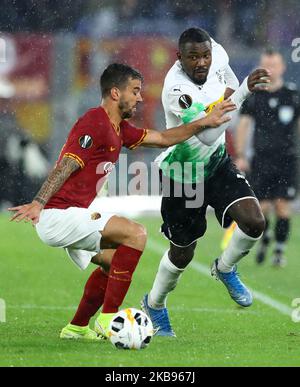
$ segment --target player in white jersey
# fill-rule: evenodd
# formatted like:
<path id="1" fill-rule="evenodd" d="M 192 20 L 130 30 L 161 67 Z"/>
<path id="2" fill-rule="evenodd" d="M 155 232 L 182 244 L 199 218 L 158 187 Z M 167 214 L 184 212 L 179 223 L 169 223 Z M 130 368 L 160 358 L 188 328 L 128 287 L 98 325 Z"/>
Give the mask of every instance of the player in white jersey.
<path id="1" fill-rule="evenodd" d="M 145 295 L 141 304 L 151 318 L 159 336 L 175 336 L 169 320 L 166 302 L 167 294 L 175 288 L 179 278 L 193 257 L 197 241 L 206 232 L 206 210 L 209 205 L 213 207 L 217 218 L 222 227 L 228 227 L 233 220 L 238 224 L 233 237 L 225 252 L 212 264 L 212 275 L 223 282 L 233 300 L 242 306 L 250 306 L 252 302 L 252 294 L 240 280 L 236 271 L 236 264 L 250 249 L 262 235 L 265 225 L 265 220 L 255 195 L 248 183 L 232 162 L 226 151 L 225 142 L 225 130 L 229 127 L 227 123 L 217 128 L 205 131 L 182 143 L 169 148 L 156 159 L 160 167 L 163 194 L 161 210 L 163 221 L 161 231 L 170 242 L 170 249 L 166 251 L 160 263 L 154 283 L 150 293 Z M 167 123 L 167 127 L 176 126 L 203 116 L 211 111 L 217 102 L 230 97 L 239 109 L 246 97 L 254 91 L 266 88 L 269 81 L 269 72 L 263 69 L 256 70 L 245 79 L 240 87 L 237 79 L 230 67 L 228 56 L 223 47 L 210 38 L 207 32 L 201 29 L 193 28 L 184 31 L 179 40 L 178 59 L 166 76 L 162 94 L 162 99 Z"/>

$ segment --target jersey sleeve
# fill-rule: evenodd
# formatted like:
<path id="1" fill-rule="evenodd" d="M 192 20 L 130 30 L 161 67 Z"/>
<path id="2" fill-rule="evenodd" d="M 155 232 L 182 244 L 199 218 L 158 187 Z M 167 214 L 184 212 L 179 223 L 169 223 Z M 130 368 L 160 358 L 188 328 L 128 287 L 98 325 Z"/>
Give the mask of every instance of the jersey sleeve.
<path id="1" fill-rule="evenodd" d="M 101 132 L 104 136 L 104 132 L 101 127 L 101 123 L 94 124 L 93 122 L 85 120 L 84 117 L 78 120 L 72 129 L 63 148 L 61 153 L 60 158 L 64 157 L 68 157 L 72 158 L 78 162 L 81 168 L 84 168 L 87 163 L 99 146 L 101 142 Z"/>
<path id="2" fill-rule="evenodd" d="M 235 74 L 231 68 L 229 64 L 225 67 L 224 72 L 224 74 L 226 86 L 227 88 L 231 88 L 232 90 L 236 90 L 239 86 L 239 82 Z"/>
<path id="3" fill-rule="evenodd" d="M 127 121 L 123 120 L 120 125 L 121 134 L 123 142 L 123 146 L 124 146 L 130 149 L 133 149 L 140 145 L 144 140 L 147 134 L 147 129 L 138 128 L 134 126 Z"/>
<path id="4" fill-rule="evenodd" d="M 197 93 L 195 91 L 192 87 L 186 84 L 178 84 L 169 89 L 167 96 L 168 110 L 185 123 L 187 123 L 203 117 L 205 114 L 205 110 L 206 108 L 198 99 Z"/>

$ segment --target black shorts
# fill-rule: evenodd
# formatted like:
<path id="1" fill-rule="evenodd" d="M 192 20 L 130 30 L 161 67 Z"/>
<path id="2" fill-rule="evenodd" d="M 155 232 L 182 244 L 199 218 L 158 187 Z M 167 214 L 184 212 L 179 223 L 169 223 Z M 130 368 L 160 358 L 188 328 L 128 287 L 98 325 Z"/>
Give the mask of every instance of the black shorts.
<path id="1" fill-rule="evenodd" d="M 232 220 L 227 211 L 233 203 L 242 199 L 252 197 L 256 197 L 249 184 L 242 174 L 237 169 L 229 157 L 228 157 L 218 169 L 212 178 L 206 181 L 204 185 L 198 189 L 203 189 L 203 204 L 196 208 L 187 208 L 187 203 L 191 199 L 184 194 L 180 197 L 174 197 L 174 193 L 172 189 L 170 195 L 166 196 L 165 192 L 163 192 L 161 211 L 163 222 L 161 227 L 161 231 L 174 245 L 182 247 L 189 245 L 204 235 L 207 226 L 206 217 L 206 212 L 208 205 L 212 206 L 215 210 L 215 214 L 221 226 L 225 228 L 231 224 Z M 165 176 L 161 176 L 162 182 L 169 181 Z M 171 179 L 171 188 L 176 184 Z M 192 189 L 198 188 L 194 183 Z"/>
<path id="2" fill-rule="evenodd" d="M 292 200 L 295 198 L 297 191 L 297 158 L 293 156 L 287 156 L 284 158 L 266 158 L 254 157 L 251 167 L 251 173 L 249 177 L 249 180 L 256 195 L 259 200 L 266 200 L 283 199 Z"/>

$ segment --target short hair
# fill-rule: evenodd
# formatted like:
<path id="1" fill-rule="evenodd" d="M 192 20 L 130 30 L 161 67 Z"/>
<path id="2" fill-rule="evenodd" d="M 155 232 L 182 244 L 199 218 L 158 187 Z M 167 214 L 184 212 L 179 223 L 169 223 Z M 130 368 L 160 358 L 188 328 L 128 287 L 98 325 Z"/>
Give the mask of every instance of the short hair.
<path id="1" fill-rule="evenodd" d="M 183 48 L 181 47 L 186 43 L 191 43 L 196 42 L 200 43 L 208 41 L 211 43 L 211 39 L 208 33 L 208 32 L 203 29 L 199 28 L 189 28 L 182 33 L 179 39 L 179 48 Z"/>
<path id="2" fill-rule="evenodd" d="M 102 97 L 108 96 L 110 92 L 113 87 L 121 88 L 125 87 L 129 79 L 138 79 L 143 81 L 143 78 L 139 71 L 127 65 L 118 63 L 111 64 L 105 69 L 100 78 L 100 85 L 101 89 Z"/>

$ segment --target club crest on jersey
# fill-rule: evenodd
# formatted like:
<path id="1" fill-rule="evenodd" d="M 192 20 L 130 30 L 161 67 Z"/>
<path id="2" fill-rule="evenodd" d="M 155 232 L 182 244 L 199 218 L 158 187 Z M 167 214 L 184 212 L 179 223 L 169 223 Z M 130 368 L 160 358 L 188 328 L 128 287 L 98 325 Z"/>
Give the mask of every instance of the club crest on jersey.
<path id="1" fill-rule="evenodd" d="M 93 146 L 93 141 L 91 137 L 88 135 L 84 135 L 79 138 L 79 143 L 82 148 L 87 149 L 91 148 L 92 144 Z"/>
<path id="2" fill-rule="evenodd" d="M 186 94 L 184 94 L 179 97 L 179 103 L 180 107 L 184 109 L 189 109 L 187 108 L 191 107 L 193 100 L 192 102 L 192 97 Z"/>
<path id="3" fill-rule="evenodd" d="M 218 70 L 217 72 L 216 70 L 216 75 L 218 79 L 218 80 L 222 85 L 223 81 L 223 75 L 221 71 L 222 70 Z"/>

